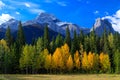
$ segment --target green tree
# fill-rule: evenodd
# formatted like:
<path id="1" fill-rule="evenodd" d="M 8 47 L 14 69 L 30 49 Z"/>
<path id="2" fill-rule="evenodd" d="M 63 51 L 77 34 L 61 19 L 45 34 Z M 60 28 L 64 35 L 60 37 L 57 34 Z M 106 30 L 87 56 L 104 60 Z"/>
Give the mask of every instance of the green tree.
<path id="1" fill-rule="evenodd" d="M 49 53 L 50 52 L 46 49 L 45 49 L 41 52 L 40 52 L 37 58 L 36 64 L 37 62 L 36 67 L 36 69 L 39 70 L 40 69 L 44 69 L 46 66 L 45 61 L 46 63 L 46 58 Z"/>
<path id="2" fill-rule="evenodd" d="M 35 68 L 34 64 L 35 64 L 36 61 L 34 61 L 35 57 L 34 59 L 35 53 L 35 46 L 27 45 L 25 45 L 23 49 L 23 52 L 20 59 L 20 68 L 24 70 L 25 68 L 27 74 L 28 73 L 32 73 L 32 72 Z"/>
<path id="3" fill-rule="evenodd" d="M 114 54 L 114 59 L 115 69 L 115 73 L 120 73 L 120 51 L 118 50 L 116 50 Z"/>
<path id="4" fill-rule="evenodd" d="M 71 47 L 71 52 L 73 57 L 75 55 L 73 54 L 77 51 L 75 50 L 79 50 L 79 48 L 78 37 L 76 31 L 74 31 L 74 35 Z"/>
<path id="5" fill-rule="evenodd" d="M 36 48 L 37 54 L 38 54 L 44 50 L 44 46 L 43 39 L 42 36 L 40 39 L 39 37 L 36 43 Z"/>
<path id="6" fill-rule="evenodd" d="M 44 43 L 44 49 L 49 49 L 49 35 L 48 30 L 48 26 L 46 25 L 44 29 L 44 39 L 43 37 L 44 41 L 43 39 Z"/>
<path id="7" fill-rule="evenodd" d="M 7 43 L 8 46 L 10 47 L 12 43 L 12 37 L 10 27 L 8 25 L 5 35 L 5 39 Z"/>
<path id="8" fill-rule="evenodd" d="M 55 42 L 54 37 L 50 43 L 50 53 L 53 53 L 55 50 Z"/>
<path id="9" fill-rule="evenodd" d="M 55 47 L 58 48 L 56 47 L 61 47 L 63 44 L 63 39 L 61 35 L 59 34 L 58 34 L 55 41 Z"/>
<path id="10" fill-rule="evenodd" d="M 90 39 L 89 37 L 90 44 L 89 42 L 90 46 L 90 51 L 97 53 L 97 49 L 96 40 L 96 36 L 94 31 L 93 30 L 90 34 Z"/>
<path id="11" fill-rule="evenodd" d="M 82 30 L 81 29 L 79 36 L 79 43 L 82 44 L 84 43 L 84 35 Z"/>
<path id="12" fill-rule="evenodd" d="M 84 50 L 88 53 L 90 51 L 89 38 L 87 35 L 84 40 L 85 40 L 84 43 Z"/>
<path id="13" fill-rule="evenodd" d="M 67 43 L 70 48 L 71 48 L 71 41 L 69 28 L 68 26 L 66 29 L 66 34 L 64 43 Z"/>
<path id="14" fill-rule="evenodd" d="M 9 67 L 11 66 L 9 61 L 10 61 L 9 57 L 10 59 L 9 52 L 9 47 L 7 45 L 6 41 L 2 39 L 1 41 L 0 39 L 0 73 L 7 73 L 8 71 L 8 67 L 10 71 L 10 68 Z"/>
<path id="15" fill-rule="evenodd" d="M 23 29 L 22 24 L 20 21 L 18 27 L 17 39 L 17 43 L 20 47 L 24 45 L 25 43 L 25 37 Z"/>

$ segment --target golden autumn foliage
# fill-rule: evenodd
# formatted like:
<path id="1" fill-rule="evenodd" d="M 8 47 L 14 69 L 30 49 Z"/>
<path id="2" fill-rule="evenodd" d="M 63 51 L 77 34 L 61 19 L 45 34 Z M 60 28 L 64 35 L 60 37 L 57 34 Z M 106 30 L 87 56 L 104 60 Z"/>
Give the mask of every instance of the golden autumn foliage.
<path id="1" fill-rule="evenodd" d="M 88 56 L 88 60 L 89 68 L 88 66 L 89 70 L 98 70 L 99 64 L 99 56 L 97 54 L 89 52 Z"/>
<path id="2" fill-rule="evenodd" d="M 63 69 L 64 65 L 63 60 L 61 48 L 57 48 L 54 53 L 52 59 L 53 63 L 52 61 L 52 67 L 55 69 Z"/>
<path id="3" fill-rule="evenodd" d="M 74 63 L 76 68 L 79 69 L 80 69 L 80 56 L 78 51 L 76 51 L 76 53 L 74 55 Z"/>
<path id="4" fill-rule="evenodd" d="M 45 67 L 47 70 L 51 68 L 52 58 L 51 54 L 50 54 L 46 56 L 45 63 Z"/>
<path id="5" fill-rule="evenodd" d="M 63 60 L 64 68 L 65 70 L 67 68 L 66 65 L 68 59 L 70 55 L 69 48 L 69 47 L 66 43 L 61 47 Z"/>
<path id="6" fill-rule="evenodd" d="M 71 71 L 73 67 L 73 60 L 71 55 L 70 55 L 67 61 L 66 66 L 69 72 L 70 71 Z"/>
<path id="7" fill-rule="evenodd" d="M 94 67 L 94 54 L 90 52 L 89 51 L 88 58 L 88 64 L 89 64 L 88 68 L 91 69 Z"/>
<path id="8" fill-rule="evenodd" d="M 109 55 L 102 52 L 103 53 L 100 53 L 99 59 L 100 57 L 100 62 L 101 70 L 104 72 L 106 72 L 110 70 L 110 62 Z"/>
<path id="9" fill-rule="evenodd" d="M 87 70 L 89 66 L 87 54 L 86 52 L 83 53 L 82 62 L 82 68 L 83 70 Z"/>

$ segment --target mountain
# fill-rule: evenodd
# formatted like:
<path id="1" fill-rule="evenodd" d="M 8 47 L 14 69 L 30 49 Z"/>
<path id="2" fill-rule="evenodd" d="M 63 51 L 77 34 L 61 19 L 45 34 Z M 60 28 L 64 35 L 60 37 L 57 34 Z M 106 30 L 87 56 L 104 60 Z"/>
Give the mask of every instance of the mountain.
<path id="1" fill-rule="evenodd" d="M 8 25 L 13 33 L 15 31 L 19 29 L 18 28 L 19 21 L 14 19 L 11 19 L 7 21 L 8 22 L 3 23 L 0 25 L 0 29 L 7 29 Z"/>
<path id="2" fill-rule="evenodd" d="M 50 29 L 63 35 L 65 35 L 66 29 L 68 26 L 71 34 L 71 37 L 73 37 L 73 33 L 75 29 L 78 34 L 79 34 L 81 30 L 86 34 L 89 33 L 89 29 L 85 28 L 82 28 L 75 24 L 66 22 L 63 22 L 56 18 L 54 15 L 46 13 L 41 13 L 33 20 L 31 20 L 24 23 L 23 26 L 35 24 L 40 24 L 44 26 L 45 26 L 46 23 Z"/>
<path id="3" fill-rule="evenodd" d="M 94 25 L 91 29 L 90 31 L 93 31 L 94 30 L 96 34 L 96 35 L 101 36 L 103 33 L 105 29 L 107 33 L 111 32 L 109 33 L 115 33 L 114 28 L 113 30 L 112 24 L 107 20 L 109 19 L 105 19 L 97 18 Z"/>
<path id="4" fill-rule="evenodd" d="M 70 31 L 71 35 L 71 37 L 72 39 L 75 29 L 78 35 L 79 34 L 81 30 L 82 31 L 83 31 L 84 34 L 87 34 L 94 30 L 97 35 L 101 36 L 104 31 L 105 28 L 107 32 L 115 33 L 113 32 L 115 32 L 113 28 L 112 27 L 111 23 L 106 19 L 99 19 L 101 18 L 96 19 L 96 21 L 94 25 L 91 29 L 91 30 L 87 28 L 84 28 L 72 23 L 66 22 L 64 22 L 55 17 L 54 15 L 46 13 L 40 13 L 35 19 L 26 21 L 27 22 L 22 23 L 24 32 L 26 37 L 27 42 L 26 40 L 26 42 L 31 43 L 33 39 L 35 39 L 43 35 L 44 31 L 44 28 L 46 24 L 48 25 L 50 38 L 52 39 L 52 37 L 56 37 L 58 34 L 59 33 L 64 36 L 65 36 L 66 28 L 68 27 Z M 6 22 L 0 25 L 0 38 L 4 38 L 5 34 L 5 32 L 8 26 L 9 26 L 14 37 L 18 36 L 16 35 L 17 33 L 19 21 L 14 19 L 11 19 Z"/>

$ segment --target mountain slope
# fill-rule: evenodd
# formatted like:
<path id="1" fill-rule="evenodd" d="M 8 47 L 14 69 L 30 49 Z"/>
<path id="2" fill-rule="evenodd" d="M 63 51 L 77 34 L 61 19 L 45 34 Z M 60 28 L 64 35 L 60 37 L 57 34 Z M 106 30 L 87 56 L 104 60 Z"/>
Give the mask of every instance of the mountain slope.
<path id="1" fill-rule="evenodd" d="M 48 27 L 54 31 L 55 31 L 63 35 L 65 35 L 66 28 L 69 27 L 70 33 L 71 33 L 71 37 L 73 37 L 73 33 L 75 29 L 78 34 L 79 34 L 81 30 L 86 34 L 89 33 L 89 29 L 79 27 L 78 25 L 72 23 L 64 22 L 61 21 L 54 16 L 54 15 L 46 13 L 42 13 L 40 14 L 33 20 L 28 21 L 24 23 L 25 27 L 27 25 L 38 24 L 45 25 L 43 24 L 48 24 Z"/>
<path id="2" fill-rule="evenodd" d="M 94 30 L 96 34 L 96 35 L 101 36 L 103 33 L 105 29 L 107 33 L 110 32 L 111 33 L 115 33 L 114 29 L 113 28 L 111 23 L 106 19 L 102 19 L 98 18 L 97 20 L 96 18 L 96 21 L 94 25 L 91 29 L 90 31 L 93 31 Z"/>

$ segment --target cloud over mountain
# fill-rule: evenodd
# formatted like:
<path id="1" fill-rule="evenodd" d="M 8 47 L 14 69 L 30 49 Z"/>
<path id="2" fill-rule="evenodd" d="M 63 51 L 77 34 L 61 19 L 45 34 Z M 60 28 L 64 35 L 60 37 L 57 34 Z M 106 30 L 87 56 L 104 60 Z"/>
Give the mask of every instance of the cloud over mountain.
<path id="1" fill-rule="evenodd" d="M 110 23 L 111 22 L 114 29 L 114 30 L 119 32 L 120 34 L 120 11 L 119 9 L 116 13 L 111 16 L 106 16 L 102 18 L 105 19 L 109 19 Z"/>
<path id="2" fill-rule="evenodd" d="M 0 16 L 0 24 L 1 24 L 11 19 L 11 18 L 15 18 L 8 14 L 3 14 L 1 15 Z"/>

